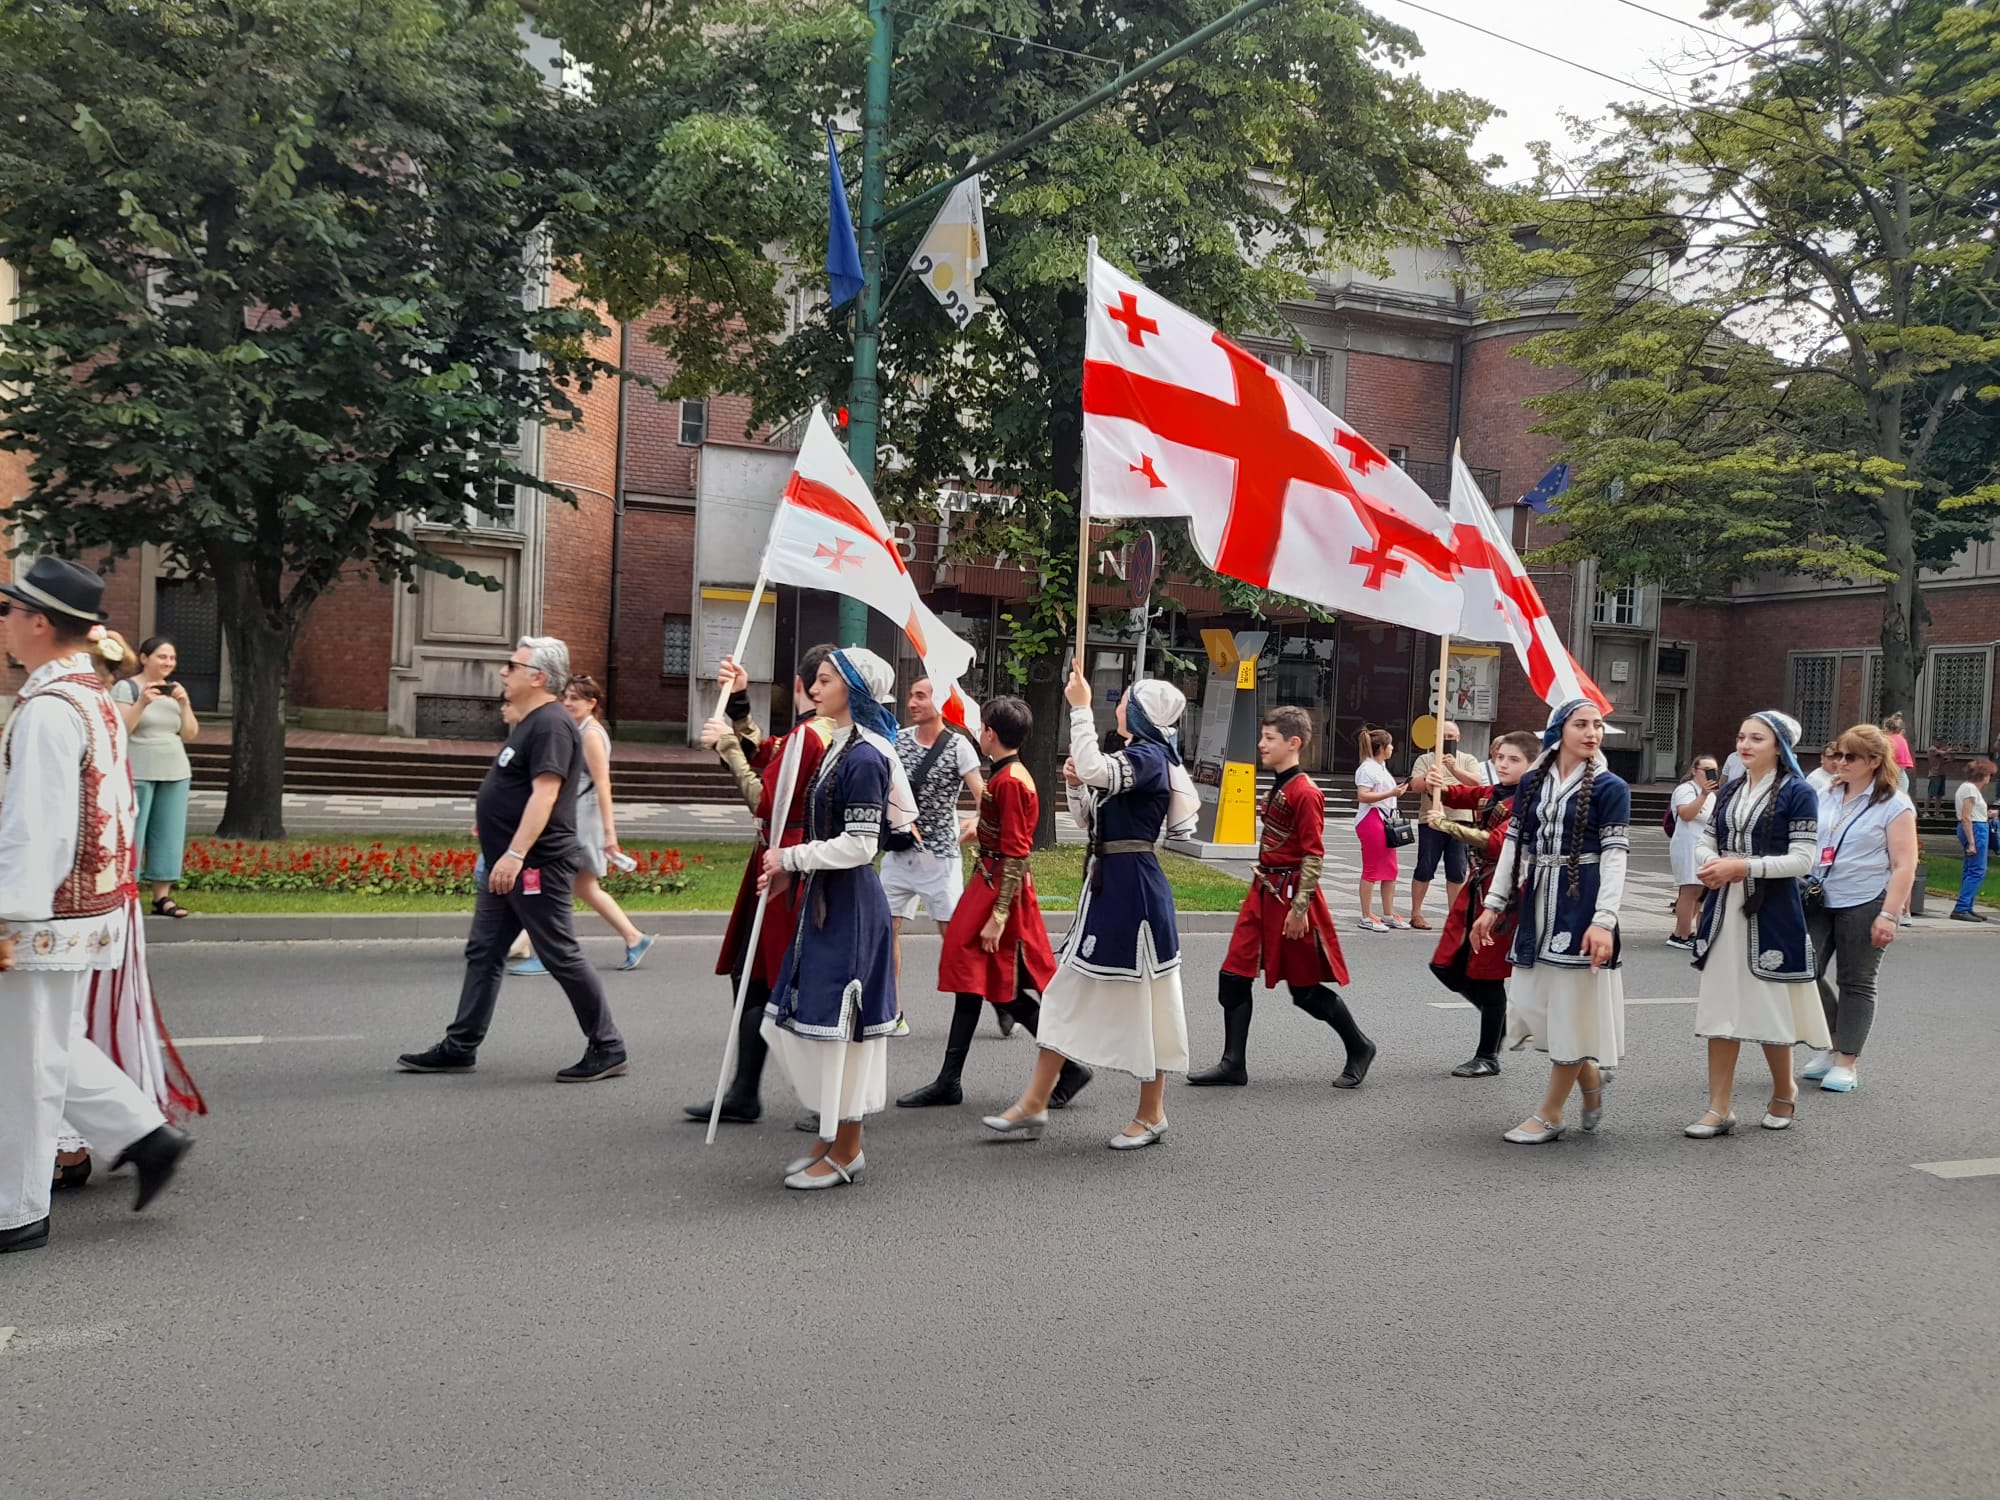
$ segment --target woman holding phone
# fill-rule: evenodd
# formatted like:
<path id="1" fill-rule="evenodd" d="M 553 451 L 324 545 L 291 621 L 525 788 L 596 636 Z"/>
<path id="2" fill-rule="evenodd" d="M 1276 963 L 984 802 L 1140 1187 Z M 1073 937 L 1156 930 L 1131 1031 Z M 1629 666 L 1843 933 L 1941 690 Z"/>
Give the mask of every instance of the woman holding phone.
<path id="1" fill-rule="evenodd" d="M 1388 816 L 1397 798 L 1408 788 L 1408 782 L 1398 782 L 1385 765 L 1394 748 L 1393 737 L 1384 729 L 1362 729 L 1357 740 L 1358 762 L 1355 777 L 1358 809 L 1355 826 L 1363 857 L 1359 886 L 1360 926 L 1375 933 L 1408 928 L 1411 924 L 1394 913 L 1394 895 L 1399 873 L 1398 849 L 1388 842 Z M 1375 891 L 1379 887 L 1383 912 L 1378 920 L 1373 909 Z"/>
<path id="2" fill-rule="evenodd" d="M 139 643 L 139 673 L 117 683 L 111 694 L 125 720 L 137 803 L 134 842 L 140 854 L 139 880 L 152 886 L 151 912 L 179 920 L 191 914 L 171 899 L 172 886 L 182 875 L 191 769 L 185 743 L 195 739 L 200 729 L 185 688 L 173 679 L 178 657 L 173 641 L 157 635 Z"/>
<path id="3" fill-rule="evenodd" d="M 1690 765 L 1687 776 L 1673 791 L 1670 804 L 1673 821 L 1670 848 L 1670 862 L 1677 890 L 1673 933 L 1667 945 L 1692 952 L 1694 945 L 1694 934 L 1705 890 L 1698 877 L 1700 835 L 1714 807 L 1715 793 L 1719 785 L 1719 768 L 1714 756 L 1701 755 Z"/>

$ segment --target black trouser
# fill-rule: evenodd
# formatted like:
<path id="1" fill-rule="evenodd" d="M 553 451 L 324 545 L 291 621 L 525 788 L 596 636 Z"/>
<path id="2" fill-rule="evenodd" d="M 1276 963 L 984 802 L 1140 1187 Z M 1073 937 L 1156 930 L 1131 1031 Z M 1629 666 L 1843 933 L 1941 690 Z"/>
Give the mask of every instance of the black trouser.
<path id="1" fill-rule="evenodd" d="M 486 1036 L 498 998 L 508 949 L 518 934 L 527 931 L 537 957 L 562 988 L 591 1047 L 600 1051 L 623 1052 L 624 1042 L 610 1014 L 599 978 L 584 959 L 575 933 L 572 894 L 576 863 L 560 861 L 540 868 L 540 894 L 524 895 L 519 874 L 512 890 L 502 897 L 485 888 L 479 892 L 465 951 L 466 968 L 458 1011 L 445 1036 L 450 1046 L 469 1054 L 477 1051 Z"/>
<path id="2" fill-rule="evenodd" d="M 1495 1061 L 1504 1031 L 1507 1007 L 1507 997 L 1503 981 L 1465 978 L 1460 993 L 1478 1010 L 1480 1018 L 1479 1039 L 1475 1056 Z"/>
<path id="3" fill-rule="evenodd" d="M 762 1073 L 768 1053 L 768 1044 L 761 1035 L 761 1027 L 770 993 L 769 983 L 752 976 L 745 991 L 744 1005 L 737 1032 L 737 1053 L 734 1076 L 726 1091 L 725 1098 L 742 1102 L 755 1101 L 759 1096 Z M 741 980 L 740 975 L 732 975 L 730 993 L 732 1004 Z"/>

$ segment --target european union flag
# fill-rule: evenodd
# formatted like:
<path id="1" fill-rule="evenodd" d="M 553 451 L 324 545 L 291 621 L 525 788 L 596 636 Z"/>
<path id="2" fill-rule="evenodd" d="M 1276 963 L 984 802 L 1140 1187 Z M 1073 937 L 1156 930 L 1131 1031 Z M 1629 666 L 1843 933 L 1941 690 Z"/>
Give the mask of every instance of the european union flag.
<path id="1" fill-rule="evenodd" d="M 830 283 L 831 305 L 837 309 L 861 293 L 864 280 L 859 252 L 830 123 L 827 128 L 827 143 L 830 173 L 830 216 L 825 261 L 825 267 Z"/>
<path id="2" fill-rule="evenodd" d="M 1568 489 L 1570 480 L 1569 466 L 1565 463 L 1557 463 L 1520 499 L 1520 503 L 1540 515 L 1547 515 L 1553 511 L 1555 498 Z"/>

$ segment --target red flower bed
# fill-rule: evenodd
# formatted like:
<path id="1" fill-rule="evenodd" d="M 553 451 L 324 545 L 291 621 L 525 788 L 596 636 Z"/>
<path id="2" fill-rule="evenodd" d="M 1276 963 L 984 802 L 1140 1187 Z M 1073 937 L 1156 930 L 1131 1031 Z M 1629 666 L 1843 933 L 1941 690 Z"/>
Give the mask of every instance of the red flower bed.
<path id="1" fill-rule="evenodd" d="M 182 885 L 186 890 L 294 892 L 319 891 L 385 894 L 473 895 L 477 848 L 427 849 L 414 846 L 391 847 L 379 842 L 364 847 L 351 844 L 277 844 L 195 838 L 187 844 Z M 628 851 L 638 864 L 631 873 L 613 869 L 603 883 L 614 894 L 662 894 L 687 887 L 686 863 L 676 849 Z"/>

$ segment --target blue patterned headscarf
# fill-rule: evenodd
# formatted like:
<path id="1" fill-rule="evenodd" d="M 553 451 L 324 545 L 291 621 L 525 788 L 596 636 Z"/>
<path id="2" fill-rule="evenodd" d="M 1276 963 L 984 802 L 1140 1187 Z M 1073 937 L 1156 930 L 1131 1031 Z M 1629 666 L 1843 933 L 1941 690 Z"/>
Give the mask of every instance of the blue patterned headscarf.
<path id="1" fill-rule="evenodd" d="M 1803 773 L 1796 757 L 1794 747 L 1802 731 L 1800 721 L 1778 710 L 1756 711 L 1750 716 L 1766 724 L 1773 732 L 1778 748 L 1780 760 L 1792 777 L 1802 777 Z"/>
<path id="2" fill-rule="evenodd" d="M 898 730 L 895 714 L 879 700 L 894 691 L 894 671 L 882 658 L 864 648 L 850 647 L 835 651 L 830 658 L 848 687 L 850 716 L 855 724 L 893 742 Z"/>
<path id="3" fill-rule="evenodd" d="M 1581 709 L 1595 706 L 1588 698 L 1575 698 L 1562 704 L 1553 710 L 1542 737 L 1541 743 L 1545 752 L 1556 748 L 1560 743 L 1563 730 L 1569 718 Z"/>
<path id="4" fill-rule="evenodd" d="M 1172 729 L 1185 711 L 1186 696 L 1169 684 L 1152 679 L 1144 679 L 1132 685 L 1127 697 L 1125 717 L 1127 727 L 1133 739 L 1159 744 L 1165 751 L 1170 764 L 1178 766 L 1183 763 Z"/>

